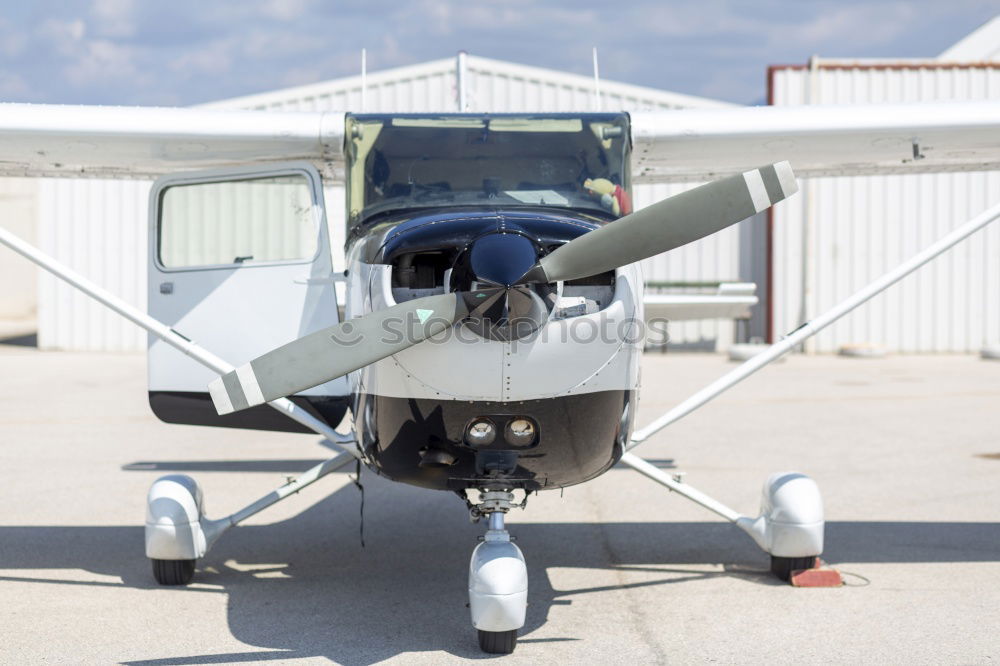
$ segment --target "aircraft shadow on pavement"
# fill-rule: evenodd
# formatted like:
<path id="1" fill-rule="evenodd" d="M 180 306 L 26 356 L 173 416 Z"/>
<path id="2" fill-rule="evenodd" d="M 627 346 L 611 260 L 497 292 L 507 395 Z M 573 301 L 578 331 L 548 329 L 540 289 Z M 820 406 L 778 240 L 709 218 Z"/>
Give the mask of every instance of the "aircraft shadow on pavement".
<path id="1" fill-rule="evenodd" d="M 163 655 L 135 664 L 175 664 L 240 662 L 322 655 L 341 663 L 369 664 L 406 652 L 441 650 L 466 658 L 486 657 L 478 649 L 465 605 L 468 558 L 484 526 L 469 524 L 465 507 L 450 494 L 429 492 L 396 484 L 365 474 L 365 549 L 359 543 L 359 493 L 353 486 L 344 487 L 293 518 L 275 524 L 238 527 L 228 532 L 200 563 L 196 581 L 217 588 L 177 589 L 176 594 L 227 593 L 228 625 L 233 637 L 262 651 L 196 656 Z M 632 586 L 691 584 L 713 576 L 737 577 L 751 584 L 782 585 L 767 574 L 767 559 L 741 531 L 723 522 L 671 523 L 519 523 L 515 512 L 509 526 L 527 557 L 530 584 L 527 623 L 522 633 L 525 642 L 581 640 L 583 635 L 532 639 L 530 633 L 545 623 L 551 606 L 571 603 L 575 597 L 624 587 L 617 585 L 571 590 L 554 590 L 547 573 L 548 567 L 637 570 L 664 574 Z M 117 582 L 66 581 L 38 575 L 38 569 L 80 569 L 119 578 L 126 587 L 156 588 L 143 552 L 143 528 L 139 526 L 0 526 L 0 568 L 9 572 L 0 579 L 71 585 L 120 586 Z M 832 563 L 1000 561 L 1000 523 L 922 522 L 829 522 L 825 558 Z M 16 569 L 32 569 L 31 576 L 16 577 Z M 704 564 L 723 564 L 719 570 L 706 569 Z"/>
<path id="2" fill-rule="evenodd" d="M 120 466 L 123 471 L 155 471 L 175 473 L 222 472 L 302 473 L 316 465 L 323 463 L 325 459 L 265 459 L 261 460 L 171 461 L 138 461 Z M 348 473 L 354 467 L 348 467 L 337 471 L 341 473 Z"/>
<path id="3" fill-rule="evenodd" d="M 0 338 L 0 345 L 18 346 L 25 347 L 37 347 L 37 333 L 29 333 Z"/>

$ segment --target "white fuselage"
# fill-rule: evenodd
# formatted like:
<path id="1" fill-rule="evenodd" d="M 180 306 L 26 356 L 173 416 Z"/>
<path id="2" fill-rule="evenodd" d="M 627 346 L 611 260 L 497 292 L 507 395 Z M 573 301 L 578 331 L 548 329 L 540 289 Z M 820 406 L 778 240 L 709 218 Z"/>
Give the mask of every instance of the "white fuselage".
<path id="1" fill-rule="evenodd" d="M 459 325 L 447 332 L 352 374 L 351 391 L 396 398 L 506 402 L 550 398 L 612 390 L 635 390 L 639 383 L 639 358 L 643 343 L 642 280 L 638 263 L 618 269 L 614 287 L 560 287 L 560 297 L 548 322 L 532 337 L 511 341 L 488 340 Z M 391 286 L 391 266 L 364 264 L 352 252 L 349 265 L 345 320 L 393 305 L 411 295 Z M 587 296 L 604 296 L 603 306 L 595 311 L 594 303 L 601 301 Z M 607 288 L 608 294 L 587 293 Z"/>

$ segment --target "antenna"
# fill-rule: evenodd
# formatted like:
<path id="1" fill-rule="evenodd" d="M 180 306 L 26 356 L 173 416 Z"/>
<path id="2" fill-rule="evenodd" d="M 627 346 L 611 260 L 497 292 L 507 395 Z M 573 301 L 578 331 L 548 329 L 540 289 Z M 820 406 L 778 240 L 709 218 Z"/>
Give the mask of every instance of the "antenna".
<path id="1" fill-rule="evenodd" d="M 366 49 L 362 47 L 361 54 L 361 112 L 366 112 L 367 92 L 366 56 Z"/>
<path id="2" fill-rule="evenodd" d="M 467 108 L 466 84 L 467 80 L 467 52 L 463 50 L 458 52 L 456 60 L 456 76 L 457 106 L 459 112 L 465 112 Z"/>
<path id="3" fill-rule="evenodd" d="M 593 70 L 594 82 L 594 109 L 598 111 L 602 110 L 602 100 L 600 88 L 600 84 L 597 47 L 593 47 L 592 50 Z"/>

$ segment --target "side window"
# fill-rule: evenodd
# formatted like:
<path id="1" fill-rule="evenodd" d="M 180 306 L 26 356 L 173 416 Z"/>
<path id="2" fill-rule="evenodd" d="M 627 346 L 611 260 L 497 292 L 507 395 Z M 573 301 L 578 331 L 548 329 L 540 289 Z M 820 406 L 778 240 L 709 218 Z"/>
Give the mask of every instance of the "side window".
<path id="1" fill-rule="evenodd" d="M 181 268 L 265 262 L 285 262 L 311 260 L 318 250 L 318 230 L 309 180 L 302 174 L 285 175 L 242 180 L 172 185 L 160 194 L 158 229 L 158 256 L 163 268 Z"/>

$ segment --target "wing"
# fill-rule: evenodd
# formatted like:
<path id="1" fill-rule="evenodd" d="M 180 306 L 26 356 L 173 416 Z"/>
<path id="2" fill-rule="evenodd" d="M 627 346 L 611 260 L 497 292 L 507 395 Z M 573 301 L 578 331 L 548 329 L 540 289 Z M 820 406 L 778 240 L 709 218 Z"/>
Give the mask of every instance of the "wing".
<path id="1" fill-rule="evenodd" d="M 343 171 L 344 114 L 335 112 L 297 113 L 142 107 L 117 107 L 17 104 L 0 104 L 0 176 L 113 176 L 148 177 L 178 170 L 297 159 L 308 159 L 331 176 Z"/>
<path id="2" fill-rule="evenodd" d="M 1000 101 L 887 105 L 744 107 L 631 113 L 633 144 L 632 174 L 636 183 L 703 181 L 745 171 L 757 165 L 787 159 L 799 177 L 987 170 L 1000 168 Z"/>
<path id="3" fill-rule="evenodd" d="M 681 182 L 702 181 L 746 171 L 760 164 L 788 160 L 800 176 L 844 175 L 1000 169 L 1000 102 L 928 104 L 771 107 L 744 107 L 632 113 L 634 182 Z M 0 104 L 0 176 L 109 176 L 148 177 L 178 170 L 297 159 L 310 160 L 330 178 L 343 178 L 344 112 L 302 113 L 175 108 Z"/>

